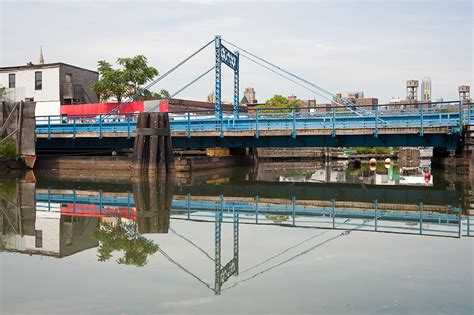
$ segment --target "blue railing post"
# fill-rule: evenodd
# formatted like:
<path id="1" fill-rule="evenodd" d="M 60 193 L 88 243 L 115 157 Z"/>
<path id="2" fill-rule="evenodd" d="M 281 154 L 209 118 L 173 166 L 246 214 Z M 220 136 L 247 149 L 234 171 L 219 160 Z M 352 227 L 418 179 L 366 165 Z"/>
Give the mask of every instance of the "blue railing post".
<path id="1" fill-rule="evenodd" d="M 378 136 L 378 116 L 379 112 L 378 114 L 378 105 L 375 105 L 375 122 L 374 137 L 377 138 Z"/>
<path id="2" fill-rule="evenodd" d="M 222 110 L 221 109 L 220 116 L 220 136 L 221 138 L 224 137 L 224 131 L 223 116 Z"/>
<path id="3" fill-rule="evenodd" d="M 102 213 L 102 207 L 103 209 L 102 204 L 102 190 L 100 190 L 99 193 L 99 213 Z"/>
<path id="4" fill-rule="evenodd" d="M 187 219 L 190 220 L 190 212 L 191 208 L 190 205 L 191 199 L 191 195 L 189 192 L 187 195 Z"/>
<path id="5" fill-rule="evenodd" d="M 292 213 L 293 217 L 292 221 L 292 225 L 295 226 L 295 222 L 296 210 L 296 198 L 293 196 L 291 200 L 292 202 Z"/>
<path id="6" fill-rule="evenodd" d="M 77 117 L 73 116 L 73 139 L 76 139 L 76 118 Z"/>
<path id="7" fill-rule="evenodd" d="M 378 217 L 378 200 L 374 200 L 374 230 L 377 231 Z"/>
<path id="8" fill-rule="evenodd" d="M 51 188 L 52 187 L 48 186 L 48 212 L 51 211 Z"/>
<path id="9" fill-rule="evenodd" d="M 423 211 L 424 205 L 421 201 L 419 204 L 419 210 L 420 214 L 419 221 L 419 234 L 422 235 L 423 229 Z"/>
<path id="10" fill-rule="evenodd" d="M 471 102 L 469 101 L 467 105 L 468 106 L 467 121 L 470 125 L 471 115 Z"/>
<path id="11" fill-rule="evenodd" d="M 458 215 L 458 238 L 461 238 L 462 236 L 462 211 L 460 208 Z"/>
<path id="12" fill-rule="evenodd" d="M 131 116 L 129 112 L 127 115 L 127 139 L 130 139 L 131 135 L 131 124 L 130 119 L 131 121 Z"/>
<path id="13" fill-rule="evenodd" d="M 73 211 L 75 214 L 76 210 L 76 200 L 77 198 L 76 193 L 76 189 L 73 189 Z"/>
<path id="14" fill-rule="evenodd" d="M 131 197 L 130 191 L 127 191 L 127 212 L 130 217 L 131 204 L 130 206 L 130 195 Z"/>
<path id="15" fill-rule="evenodd" d="M 256 112 L 256 128 L 255 137 L 258 138 L 259 138 L 259 110 L 257 107 Z"/>
<path id="16" fill-rule="evenodd" d="M 421 103 L 420 106 L 420 129 L 419 133 L 421 137 L 422 136 L 424 135 L 424 118 L 423 103 Z"/>
<path id="17" fill-rule="evenodd" d="M 48 116 L 48 139 L 52 138 L 51 137 L 51 124 L 50 119 L 51 121 L 51 116 Z"/>
<path id="18" fill-rule="evenodd" d="M 336 133 L 336 112 L 335 107 L 333 104 L 332 111 L 332 137 L 335 137 Z"/>
<path id="19" fill-rule="evenodd" d="M 187 137 L 190 138 L 191 138 L 191 125 L 190 112 L 188 112 L 187 115 Z"/>
<path id="20" fill-rule="evenodd" d="M 332 224 L 334 230 L 335 228 L 335 213 L 336 201 L 335 199 L 331 199 L 332 213 L 331 212 L 332 220 Z"/>
<path id="21" fill-rule="evenodd" d="M 100 114 L 99 117 L 99 139 L 102 139 L 102 114 Z"/>
<path id="22" fill-rule="evenodd" d="M 292 108 L 292 134 L 291 134 L 294 139 L 296 136 L 296 113 L 295 108 Z"/>
<path id="23" fill-rule="evenodd" d="M 256 219 L 255 223 L 258 224 L 258 220 L 259 208 L 259 196 L 257 196 L 255 197 L 256 211 L 256 216 L 255 220 Z"/>

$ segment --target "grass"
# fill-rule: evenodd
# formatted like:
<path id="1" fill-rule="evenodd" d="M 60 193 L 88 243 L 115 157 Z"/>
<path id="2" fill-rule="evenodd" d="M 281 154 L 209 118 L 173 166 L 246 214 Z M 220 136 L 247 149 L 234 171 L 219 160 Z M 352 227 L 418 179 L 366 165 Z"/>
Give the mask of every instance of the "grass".
<path id="1" fill-rule="evenodd" d="M 16 193 L 16 182 L 14 181 L 0 181 L 0 200 L 8 198 L 12 196 Z"/>
<path id="2" fill-rule="evenodd" d="M 7 143 L 0 143 L 0 157 L 9 157 L 16 156 L 16 146 L 15 144 L 10 142 L 5 142 Z"/>
<path id="3" fill-rule="evenodd" d="M 380 147 L 354 147 L 353 150 L 357 151 L 358 154 L 391 154 L 394 152 L 394 148 Z"/>

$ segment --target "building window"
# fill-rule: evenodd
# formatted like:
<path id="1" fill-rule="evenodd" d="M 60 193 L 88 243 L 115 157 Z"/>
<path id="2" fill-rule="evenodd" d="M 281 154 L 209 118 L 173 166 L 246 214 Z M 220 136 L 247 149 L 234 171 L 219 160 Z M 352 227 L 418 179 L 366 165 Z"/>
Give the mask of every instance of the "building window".
<path id="1" fill-rule="evenodd" d="M 43 241 L 42 230 L 35 230 L 35 247 L 38 248 L 42 248 L 43 246 Z"/>
<path id="2" fill-rule="evenodd" d="M 9 74 L 9 88 L 15 88 L 15 74 Z"/>
<path id="3" fill-rule="evenodd" d="M 37 71 L 36 73 L 35 71 L 35 90 L 42 90 L 42 73 L 41 71 Z"/>

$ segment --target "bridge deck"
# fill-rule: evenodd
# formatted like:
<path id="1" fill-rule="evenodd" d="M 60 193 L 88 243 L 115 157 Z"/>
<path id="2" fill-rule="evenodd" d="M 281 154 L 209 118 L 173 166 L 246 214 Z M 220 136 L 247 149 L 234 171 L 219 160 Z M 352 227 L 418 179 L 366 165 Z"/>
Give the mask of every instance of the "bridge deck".
<path id="1" fill-rule="evenodd" d="M 173 146 L 178 148 L 195 147 L 258 147 L 363 146 L 430 146 L 456 148 L 459 142 L 462 126 L 471 121 L 471 109 L 459 112 L 457 104 L 444 104 L 443 107 L 413 108 L 409 110 L 399 109 L 384 109 L 386 105 L 378 105 L 362 112 L 344 110 L 340 111 L 342 107 L 334 106 L 330 112 L 310 112 L 310 108 L 302 111 L 293 108 L 286 111 L 279 109 L 252 109 L 238 115 L 228 114 L 217 115 L 213 112 L 205 113 L 170 113 L 170 126 L 173 139 Z M 37 148 L 72 148 L 91 147 L 94 139 L 96 147 L 109 148 L 130 147 L 130 140 L 135 137 L 137 115 L 125 115 L 106 116 L 100 115 L 88 118 L 52 116 L 38 117 L 36 122 Z"/>
<path id="2" fill-rule="evenodd" d="M 134 138 L 137 132 L 132 129 L 130 133 L 126 131 L 106 132 L 80 132 L 72 133 L 68 132 L 60 133 L 37 133 L 37 138 L 96 138 L 103 137 L 107 138 L 112 137 L 121 138 L 125 138 L 129 137 Z M 172 137 L 253 137 L 257 134 L 255 130 L 227 130 L 222 133 L 219 131 L 191 131 L 188 135 L 188 131 L 171 131 Z M 377 129 L 379 135 L 392 135 L 403 134 L 420 135 L 420 127 L 384 127 Z M 376 128 L 337 128 L 334 135 L 374 135 Z M 296 136 L 329 136 L 333 135 L 331 129 L 295 129 Z M 286 136 L 292 136 L 294 131 L 285 129 L 274 129 L 272 130 L 259 130 L 259 137 Z M 424 134 L 450 134 L 454 131 L 449 127 L 436 126 L 438 127 L 424 127 Z"/>

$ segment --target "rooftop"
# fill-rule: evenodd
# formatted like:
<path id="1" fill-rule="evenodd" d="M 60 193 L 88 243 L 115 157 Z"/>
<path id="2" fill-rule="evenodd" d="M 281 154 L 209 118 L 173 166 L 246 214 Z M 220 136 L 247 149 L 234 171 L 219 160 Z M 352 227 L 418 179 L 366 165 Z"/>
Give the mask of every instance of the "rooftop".
<path id="1" fill-rule="evenodd" d="M 59 62 L 55 63 L 39 64 L 29 64 L 18 66 L 16 66 L 0 67 L 0 72 L 4 72 L 20 70 L 32 69 L 36 69 L 53 68 L 63 66 L 67 66 L 95 73 L 99 73 L 97 71 L 91 70 L 84 68 L 65 63 Z"/>

